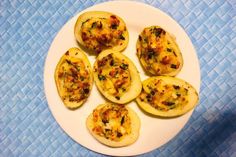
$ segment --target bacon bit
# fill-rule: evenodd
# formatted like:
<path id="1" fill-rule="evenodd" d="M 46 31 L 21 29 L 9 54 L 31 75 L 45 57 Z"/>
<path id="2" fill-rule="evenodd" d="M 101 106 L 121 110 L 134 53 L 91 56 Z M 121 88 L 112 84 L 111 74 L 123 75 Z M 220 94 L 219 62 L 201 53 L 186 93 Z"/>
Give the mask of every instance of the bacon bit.
<path id="1" fill-rule="evenodd" d="M 174 102 L 162 101 L 162 105 L 163 104 L 167 106 L 171 106 L 175 104 Z"/>
<path id="2" fill-rule="evenodd" d="M 180 65 L 180 62 L 177 62 L 176 67 L 178 69 Z"/>
<path id="3" fill-rule="evenodd" d="M 120 22 L 115 15 L 111 15 L 110 18 L 111 27 L 114 29 L 116 29 Z"/>
<path id="4" fill-rule="evenodd" d="M 102 73 L 102 69 L 98 69 L 98 73 L 101 74 Z"/>
<path id="5" fill-rule="evenodd" d="M 122 30 L 118 30 L 117 35 L 120 36 L 124 33 L 123 32 Z"/>
<path id="6" fill-rule="evenodd" d="M 98 133 L 102 132 L 102 130 L 101 126 L 96 126 L 98 127 L 95 127 L 91 130 L 94 132 Z"/>
<path id="7" fill-rule="evenodd" d="M 161 34 L 165 35 L 166 32 L 161 28 L 154 28 L 153 31 L 156 36 L 156 37 L 160 37 Z"/>
<path id="8" fill-rule="evenodd" d="M 101 29 L 103 25 L 102 26 L 101 20 L 98 24 L 97 22 L 97 28 L 100 29 Z"/>
<path id="9" fill-rule="evenodd" d="M 109 40 L 106 34 L 102 34 L 102 35 L 98 37 L 99 42 L 98 40 L 98 42 L 104 43 L 108 43 Z"/>
<path id="10" fill-rule="evenodd" d="M 175 52 L 174 50 L 173 53 L 177 58 L 177 56 Z"/>
<path id="11" fill-rule="evenodd" d="M 98 120 L 98 116 L 99 116 L 97 111 L 95 109 L 93 112 L 93 120 L 96 122 Z"/>
<path id="12" fill-rule="evenodd" d="M 71 74 L 72 72 L 72 77 L 74 78 L 78 78 L 78 74 L 77 70 L 73 69 L 75 68 L 70 68 Z"/>
<path id="13" fill-rule="evenodd" d="M 59 72 L 58 75 L 59 78 L 63 77 L 63 73 L 61 72 Z"/>
<path id="14" fill-rule="evenodd" d="M 98 55 L 102 50 L 102 47 L 101 46 L 97 46 L 95 49 L 95 51 Z"/>
<path id="15" fill-rule="evenodd" d="M 83 87 L 89 87 L 89 83 L 88 82 L 84 82 L 83 85 Z"/>
<path id="16" fill-rule="evenodd" d="M 74 82 L 74 78 L 70 76 L 67 77 L 67 78 L 69 82 Z"/>
<path id="17" fill-rule="evenodd" d="M 116 89 L 121 87 L 126 81 L 124 80 L 116 80 L 114 85 Z"/>
<path id="18" fill-rule="evenodd" d="M 171 59 L 170 57 L 166 56 L 162 58 L 161 63 L 165 65 L 170 63 Z"/>
<path id="19" fill-rule="evenodd" d="M 121 69 L 120 68 L 119 73 L 121 75 L 125 73 L 125 70 Z M 125 78 L 124 76 L 123 78 Z"/>
<path id="20" fill-rule="evenodd" d="M 139 41 L 142 41 L 142 38 L 139 34 Z"/>
<path id="21" fill-rule="evenodd" d="M 73 90 L 74 89 L 70 88 L 65 89 L 68 91 L 66 92 L 73 92 Z"/>
<path id="22" fill-rule="evenodd" d="M 78 88 L 83 88 L 84 86 L 85 85 L 81 82 L 78 82 L 77 85 Z"/>
<path id="23" fill-rule="evenodd" d="M 118 96 L 114 97 L 118 100 L 120 100 L 120 96 Z"/>
<path id="24" fill-rule="evenodd" d="M 65 55 L 69 55 L 69 51 L 66 51 Z"/>
<path id="25" fill-rule="evenodd" d="M 85 41 L 89 39 L 86 33 L 84 32 L 82 32 L 82 40 Z"/>
<path id="26" fill-rule="evenodd" d="M 116 72 L 113 68 L 113 70 L 109 72 L 109 74 L 112 78 L 113 77 L 116 75 Z"/>
<path id="27" fill-rule="evenodd" d="M 103 58 L 102 60 L 98 60 L 98 67 L 104 66 L 106 64 L 107 60 Z"/>
<path id="28" fill-rule="evenodd" d="M 160 54 L 163 48 L 163 46 L 157 46 L 154 50 L 154 51 L 156 54 Z"/>

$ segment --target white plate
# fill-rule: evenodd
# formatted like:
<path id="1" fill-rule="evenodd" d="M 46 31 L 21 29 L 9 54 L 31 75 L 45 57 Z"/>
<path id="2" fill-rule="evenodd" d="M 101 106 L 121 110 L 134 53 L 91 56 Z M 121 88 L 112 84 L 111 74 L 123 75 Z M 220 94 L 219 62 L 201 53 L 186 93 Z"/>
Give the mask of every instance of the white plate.
<path id="1" fill-rule="evenodd" d="M 69 48 L 78 46 L 73 33 L 74 29 L 74 25 L 79 15 L 85 11 L 96 10 L 109 11 L 123 18 L 127 25 L 130 37 L 130 40 L 127 48 L 123 53 L 133 60 L 139 71 L 143 81 L 147 77 L 139 63 L 136 53 L 135 45 L 139 34 L 145 26 L 158 25 L 175 36 L 182 53 L 184 61 L 184 65 L 181 71 L 177 77 L 184 79 L 193 85 L 199 93 L 200 81 L 200 73 L 198 60 L 193 46 L 189 38 L 183 29 L 178 25 L 179 24 L 166 14 L 155 8 L 142 3 L 127 1 L 115 1 L 113 2 L 108 2 L 96 5 L 84 10 L 67 22 L 54 39 L 47 56 L 44 71 L 44 87 L 49 107 L 56 120 L 66 133 L 73 139 L 80 144 L 89 149 L 103 154 L 119 156 L 125 156 L 142 154 L 153 150 L 168 142 L 170 140 L 182 129 L 193 112 L 191 111 L 181 117 L 170 119 L 162 119 L 154 118 L 144 114 L 137 106 L 137 105 L 134 101 L 129 104 L 128 105 L 136 111 L 141 120 L 141 124 L 140 135 L 137 141 L 133 144 L 129 146 L 120 148 L 111 148 L 99 143 L 89 133 L 86 127 L 85 122 L 87 117 L 97 105 L 106 102 L 99 92 L 94 84 L 92 92 L 86 103 L 78 109 L 74 111 L 69 110 L 65 107 L 58 94 L 54 79 L 54 74 L 55 68 L 60 58 Z M 91 63 L 93 65 L 96 56 L 88 56 Z"/>

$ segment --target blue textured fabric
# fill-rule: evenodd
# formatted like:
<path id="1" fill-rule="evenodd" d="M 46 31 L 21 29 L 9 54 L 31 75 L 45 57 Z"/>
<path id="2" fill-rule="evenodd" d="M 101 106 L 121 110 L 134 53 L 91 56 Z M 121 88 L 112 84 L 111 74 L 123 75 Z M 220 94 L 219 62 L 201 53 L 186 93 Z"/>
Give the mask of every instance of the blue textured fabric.
<path id="1" fill-rule="evenodd" d="M 46 1 L 42 0 L 33 1 L 29 0 L 1 0 L 0 3 L 0 156 L 5 157 L 20 156 L 24 157 L 33 156 L 68 156 L 104 156 L 88 150 L 75 142 L 64 133 L 52 116 L 49 110 L 45 96 L 43 86 L 43 71 L 45 59 L 48 49 L 56 34 L 66 22 L 78 12 L 88 7 L 103 1 L 100 0 L 95 2 L 86 0 L 64 0 L 58 1 L 50 0 Z M 167 144 L 149 153 L 141 155 L 147 157 L 153 156 L 170 157 L 214 157 L 218 156 L 223 157 L 236 157 L 236 45 L 236 1 L 212 0 L 196 0 L 192 1 L 180 0 L 147 0 L 142 1 L 162 10 L 171 16 L 183 27 L 190 37 L 196 49 L 200 62 L 202 81 L 201 85 L 200 102 L 193 114 L 190 120 L 181 132 Z"/>

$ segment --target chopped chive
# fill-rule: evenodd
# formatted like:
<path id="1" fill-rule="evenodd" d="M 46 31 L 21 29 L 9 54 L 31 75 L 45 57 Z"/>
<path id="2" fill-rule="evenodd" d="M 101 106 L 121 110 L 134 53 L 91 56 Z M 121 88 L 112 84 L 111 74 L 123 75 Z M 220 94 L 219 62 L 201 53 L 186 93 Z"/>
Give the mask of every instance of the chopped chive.
<path id="1" fill-rule="evenodd" d="M 176 85 L 173 85 L 174 89 L 180 89 L 180 86 Z"/>
<path id="2" fill-rule="evenodd" d="M 176 69 L 177 69 L 177 66 L 175 64 L 171 64 L 171 68 Z"/>
<path id="3" fill-rule="evenodd" d="M 128 64 L 122 63 L 120 66 L 120 68 L 124 70 L 128 69 Z"/>
<path id="4" fill-rule="evenodd" d="M 120 97 L 118 96 L 114 97 L 118 100 L 120 100 Z"/>
<path id="5" fill-rule="evenodd" d="M 102 80 L 106 80 L 106 77 L 102 75 L 98 75 L 98 79 L 101 81 Z"/>
<path id="6" fill-rule="evenodd" d="M 179 97 L 182 95 L 178 93 L 176 95 Z"/>
<path id="7" fill-rule="evenodd" d="M 168 49 L 167 47 L 167 51 L 170 52 L 173 50 L 169 48 Z"/>
<path id="8" fill-rule="evenodd" d="M 95 28 L 97 26 L 97 22 L 93 22 L 91 28 Z"/>
<path id="9" fill-rule="evenodd" d="M 124 122 L 125 117 L 123 116 L 121 120 L 121 126 Z"/>
<path id="10" fill-rule="evenodd" d="M 122 40 L 125 40 L 125 37 L 121 34 L 119 38 Z"/>
<path id="11" fill-rule="evenodd" d="M 174 102 L 168 102 L 164 101 L 163 104 L 169 106 L 171 106 L 175 104 Z"/>
<path id="12" fill-rule="evenodd" d="M 112 24 L 111 27 L 113 29 L 117 29 L 118 25 L 116 24 Z"/>

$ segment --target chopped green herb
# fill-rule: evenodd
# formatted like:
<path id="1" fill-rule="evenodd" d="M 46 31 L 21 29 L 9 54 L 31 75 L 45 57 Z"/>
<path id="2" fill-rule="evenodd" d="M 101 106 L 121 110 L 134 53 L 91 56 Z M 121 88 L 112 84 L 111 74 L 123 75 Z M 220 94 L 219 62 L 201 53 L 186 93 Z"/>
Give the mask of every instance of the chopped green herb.
<path id="1" fill-rule="evenodd" d="M 124 70 L 128 69 L 128 64 L 122 63 L 120 66 L 120 68 Z"/>
<path id="2" fill-rule="evenodd" d="M 153 56 L 154 58 L 155 53 L 152 51 L 148 51 L 148 59 L 152 59 Z"/>
<path id="3" fill-rule="evenodd" d="M 175 64 L 171 64 L 171 68 L 176 69 L 177 69 L 177 66 Z"/>
<path id="4" fill-rule="evenodd" d="M 114 97 L 118 100 L 120 100 L 120 97 L 118 96 Z"/>
<path id="5" fill-rule="evenodd" d="M 70 65 L 72 65 L 71 61 L 70 61 L 66 59 L 66 62 Z"/>
<path id="6" fill-rule="evenodd" d="M 93 28 L 97 27 L 97 22 L 93 22 L 91 28 Z"/>
<path id="7" fill-rule="evenodd" d="M 180 86 L 176 85 L 173 85 L 174 89 L 180 89 Z"/>
<path id="8" fill-rule="evenodd" d="M 88 94 L 89 93 L 89 89 L 87 88 L 86 88 L 82 90 L 85 92 L 83 93 Z"/>
<path id="9" fill-rule="evenodd" d="M 106 132 L 110 131 L 110 129 L 105 129 Z M 108 138 L 107 136 L 106 138 Z"/>
<path id="10" fill-rule="evenodd" d="M 105 124 L 109 122 L 107 119 L 102 119 L 102 122 Z"/>
<path id="11" fill-rule="evenodd" d="M 143 40 L 142 39 L 142 38 L 139 34 L 139 41 Z"/>
<path id="12" fill-rule="evenodd" d="M 113 66 L 114 65 L 114 61 L 113 58 L 110 62 L 110 66 Z"/>
<path id="13" fill-rule="evenodd" d="M 173 50 L 169 48 L 168 49 L 167 47 L 167 51 L 170 52 Z"/>
<path id="14" fill-rule="evenodd" d="M 102 80 L 106 80 L 106 77 L 102 75 L 98 75 L 98 79 L 101 81 Z"/>
<path id="15" fill-rule="evenodd" d="M 186 94 L 188 93 L 188 89 L 186 87 L 185 89 L 184 87 Z"/>
<path id="16" fill-rule="evenodd" d="M 90 19 L 85 20 L 87 21 L 82 22 L 82 27 L 84 24 L 84 23 L 88 22 Z"/>
<path id="17" fill-rule="evenodd" d="M 161 103 L 165 104 L 163 105 L 171 106 L 175 104 L 174 102 L 167 102 L 165 101 Z"/>
<path id="18" fill-rule="evenodd" d="M 111 27 L 113 29 L 117 29 L 118 25 L 116 24 L 112 24 Z"/>
<path id="19" fill-rule="evenodd" d="M 121 34 L 119 38 L 122 40 L 125 40 L 125 37 Z"/>
<path id="20" fill-rule="evenodd" d="M 149 94 L 145 97 L 148 99 L 152 98 L 151 97 L 151 95 Z"/>
<path id="21" fill-rule="evenodd" d="M 179 97 L 182 95 L 178 93 L 176 95 Z"/>
<path id="22" fill-rule="evenodd" d="M 80 80 L 83 81 L 84 81 L 85 78 L 82 76 L 80 76 Z"/>
<path id="23" fill-rule="evenodd" d="M 118 132 L 117 131 L 117 136 L 118 138 L 124 135 L 121 134 L 123 133 Z"/>
<path id="24" fill-rule="evenodd" d="M 154 28 L 153 30 L 153 34 L 154 33 L 156 37 L 160 37 L 161 33 L 165 34 L 165 31 L 161 28 Z"/>
<path id="25" fill-rule="evenodd" d="M 155 91 L 151 91 L 151 93 L 150 91 L 151 95 L 155 95 Z"/>
<path id="26" fill-rule="evenodd" d="M 144 38 L 144 42 L 147 43 L 148 43 L 148 38 Z"/>
<path id="27" fill-rule="evenodd" d="M 123 116 L 121 120 L 121 126 L 124 122 L 125 117 Z"/>
<path id="28" fill-rule="evenodd" d="M 176 57 L 178 56 L 176 54 L 174 50 L 173 52 Z"/>

